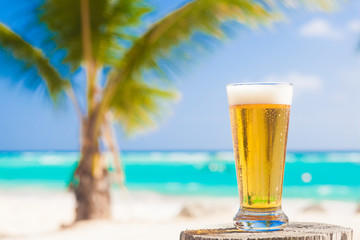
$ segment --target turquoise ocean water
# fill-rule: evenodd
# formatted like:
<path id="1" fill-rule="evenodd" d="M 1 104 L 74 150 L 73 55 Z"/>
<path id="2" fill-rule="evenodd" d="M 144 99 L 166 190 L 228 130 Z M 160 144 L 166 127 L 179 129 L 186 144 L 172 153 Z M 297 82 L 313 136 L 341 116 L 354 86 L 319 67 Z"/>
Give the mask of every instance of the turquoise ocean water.
<path id="1" fill-rule="evenodd" d="M 122 155 L 126 176 L 126 185 L 131 190 L 149 190 L 167 194 L 231 196 L 237 196 L 235 169 L 232 151 L 123 151 Z M 292 198 L 304 198 L 323 199 L 360 200 L 360 152 L 288 152 L 285 169 L 283 197 Z M 0 188 L 13 188 L 32 187 L 65 189 L 77 163 L 79 152 L 0 152 Z"/>

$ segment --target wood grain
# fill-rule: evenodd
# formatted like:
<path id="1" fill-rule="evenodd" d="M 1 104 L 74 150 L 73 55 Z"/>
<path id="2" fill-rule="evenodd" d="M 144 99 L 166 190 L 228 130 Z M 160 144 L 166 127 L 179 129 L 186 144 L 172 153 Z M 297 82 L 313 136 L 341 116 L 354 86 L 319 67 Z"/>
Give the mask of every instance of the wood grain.
<path id="1" fill-rule="evenodd" d="M 212 228 L 208 228 L 182 231 L 180 236 L 180 240 L 352 240 L 353 230 L 350 228 L 334 225 L 319 223 L 307 223 L 293 222 L 288 225 L 283 231 L 263 232 L 256 233 L 250 232 L 242 232 L 230 225 L 220 226 Z"/>

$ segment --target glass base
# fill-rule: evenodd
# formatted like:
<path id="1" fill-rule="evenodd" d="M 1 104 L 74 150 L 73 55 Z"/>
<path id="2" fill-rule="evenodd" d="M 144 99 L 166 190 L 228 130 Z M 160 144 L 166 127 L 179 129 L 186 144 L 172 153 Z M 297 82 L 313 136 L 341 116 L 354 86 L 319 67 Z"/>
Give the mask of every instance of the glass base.
<path id="1" fill-rule="evenodd" d="M 260 211 L 258 210 L 252 210 L 244 209 L 240 208 L 233 220 L 235 227 L 241 230 L 246 231 L 252 232 L 271 231 L 275 231 L 284 229 L 288 224 L 288 218 L 281 209 L 271 210 L 267 210 L 265 209 Z"/>

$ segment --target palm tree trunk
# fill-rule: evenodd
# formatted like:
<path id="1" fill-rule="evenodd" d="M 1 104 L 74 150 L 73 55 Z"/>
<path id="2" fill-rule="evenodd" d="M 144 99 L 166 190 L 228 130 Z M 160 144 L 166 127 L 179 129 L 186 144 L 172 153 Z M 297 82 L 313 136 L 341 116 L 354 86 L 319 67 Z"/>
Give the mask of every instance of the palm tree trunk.
<path id="1" fill-rule="evenodd" d="M 76 221 L 83 220 L 98 219 L 109 218 L 111 214 L 110 209 L 110 184 L 107 167 L 101 154 L 99 146 L 100 129 L 96 124 L 99 115 L 99 111 L 96 102 L 96 62 L 92 54 L 91 28 L 90 13 L 90 0 L 80 0 L 81 8 L 81 17 L 83 57 L 85 61 L 87 78 L 87 115 L 89 116 L 82 121 L 81 146 L 81 158 L 78 167 L 75 172 L 78 182 L 75 186 L 75 194 L 77 202 L 76 213 Z"/>
<path id="2" fill-rule="evenodd" d="M 110 204 L 110 181 L 108 175 L 108 171 L 100 151 L 99 144 L 99 133 L 95 130 L 94 125 L 97 113 L 97 110 L 88 118 L 83 120 L 82 126 L 81 143 L 81 158 L 78 167 L 75 172 L 78 182 L 75 186 L 75 194 L 77 203 L 76 212 L 76 217 L 75 221 L 95 219 L 102 219 L 111 217 Z"/>

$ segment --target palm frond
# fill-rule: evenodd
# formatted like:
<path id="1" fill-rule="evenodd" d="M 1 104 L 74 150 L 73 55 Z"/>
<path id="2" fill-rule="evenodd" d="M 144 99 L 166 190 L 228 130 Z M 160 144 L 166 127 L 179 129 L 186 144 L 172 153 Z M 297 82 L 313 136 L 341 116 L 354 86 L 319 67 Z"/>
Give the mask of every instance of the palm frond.
<path id="1" fill-rule="evenodd" d="M 122 102 L 117 96 L 128 96 L 128 99 L 132 99 L 132 89 L 128 89 L 129 92 L 124 91 L 126 84 L 131 85 L 133 81 L 140 82 L 145 82 L 144 73 L 149 70 L 155 71 L 157 75 L 167 78 L 166 70 L 172 66 L 166 60 L 174 54 L 178 57 L 183 57 L 185 52 L 177 51 L 173 51 L 174 47 L 178 46 L 186 41 L 191 39 L 192 46 L 196 47 L 203 46 L 204 42 L 204 38 L 191 38 L 195 32 L 200 32 L 209 36 L 215 36 L 219 38 L 224 37 L 224 31 L 221 27 L 226 20 L 234 20 L 243 24 L 253 26 L 267 23 L 277 18 L 277 14 L 255 0 L 196 0 L 188 3 L 163 18 L 154 24 L 140 37 L 132 45 L 109 74 L 108 81 L 103 92 L 103 98 L 100 107 L 100 112 L 105 112 L 109 109 L 128 104 L 132 101 L 122 97 Z M 140 126 L 147 123 L 146 108 L 141 105 L 149 102 L 143 101 L 133 103 L 128 110 L 116 115 L 118 120 L 128 125 L 130 129 L 137 124 Z M 132 109 L 140 109 L 135 116 L 130 114 Z M 103 120 L 99 119 L 98 124 Z"/>
<path id="2" fill-rule="evenodd" d="M 129 29 L 136 26 L 141 23 L 141 17 L 151 10 L 139 0 L 126 1 L 100 0 L 89 0 L 90 15 L 92 55 L 99 65 L 110 65 L 124 52 L 124 41 L 134 39 Z M 81 21 L 80 14 L 80 1 L 68 0 L 50 0 L 45 2 L 39 9 L 39 20 L 47 25 L 50 31 L 53 32 L 52 39 L 57 45 L 57 50 L 66 50 L 66 55 L 64 59 L 64 63 L 70 64 L 72 69 L 75 70 L 79 67 L 83 59 L 82 46 Z"/>
<path id="3" fill-rule="evenodd" d="M 111 111 L 117 121 L 121 123 L 122 128 L 126 134 L 130 134 L 138 130 L 144 129 L 148 127 L 154 127 L 156 124 L 165 113 L 169 113 L 168 110 L 171 102 L 177 100 L 178 94 L 175 90 L 169 89 L 163 89 L 151 86 L 147 84 L 133 80 L 120 85 L 114 100 L 111 105 Z"/>
<path id="4" fill-rule="evenodd" d="M 31 78 L 22 78 L 21 80 L 25 81 L 25 85 L 29 86 L 35 89 L 42 85 L 46 87 L 50 96 L 56 101 L 58 95 L 67 87 L 69 83 L 61 77 L 57 70 L 52 66 L 48 59 L 43 53 L 40 49 L 34 47 L 28 43 L 20 36 L 14 32 L 6 26 L 0 22 L 0 45 L 2 51 L 4 51 L 13 58 L 20 61 L 23 66 L 24 72 L 25 73 L 35 69 L 37 74 Z"/>
<path id="5" fill-rule="evenodd" d="M 190 39 L 191 35 L 195 32 L 201 32 L 219 37 L 223 36 L 221 25 L 224 21 L 232 19 L 246 25 L 254 26 L 272 21 L 279 16 L 258 3 L 258 1 L 238 0 L 198 0 L 188 3 L 179 9 L 168 15 L 154 25 L 140 38 L 136 42 L 127 53 L 120 63 L 120 65 L 129 72 L 137 73 L 144 69 L 154 68 L 158 68 L 156 61 L 157 59 L 167 57 L 173 47 L 180 43 Z"/>
<path id="6" fill-rule="evenodd" d="M 161 64 L 161 59 L 169 58 L 171 54 L 177 53 L 177 57 L 181 56 L 181 51 L 173 51 L 174 47 L 178 46 L 185 41 L 190 39 L 193 34 L 197 32 L 201 32 L 213 36 L 221 37 L 225 34 L 220 25 L 227 20 L 234 20 L 245 25 L 256 26 L 273 21 L 278 18 L 279 15 L 257 1 L 247 0 L 196 0 L 188 3 L 183 6 L 154 24 L 139 38 L 135 42 L 118 63 L 116 68 L 110 73 L 110 79 L 105 89 L 105 93 L 104 105 L 108 104 L 117 93 L 118 86 L 123 81 L 128 81 L 128 79 L 141 79 L 144 72 L 150 69 L 160 75 L 164 75 L 164 71 L 170 64 Z M 204 42 L 199 38 L 192 41 L 194 48 L 199 47 Z"/>

